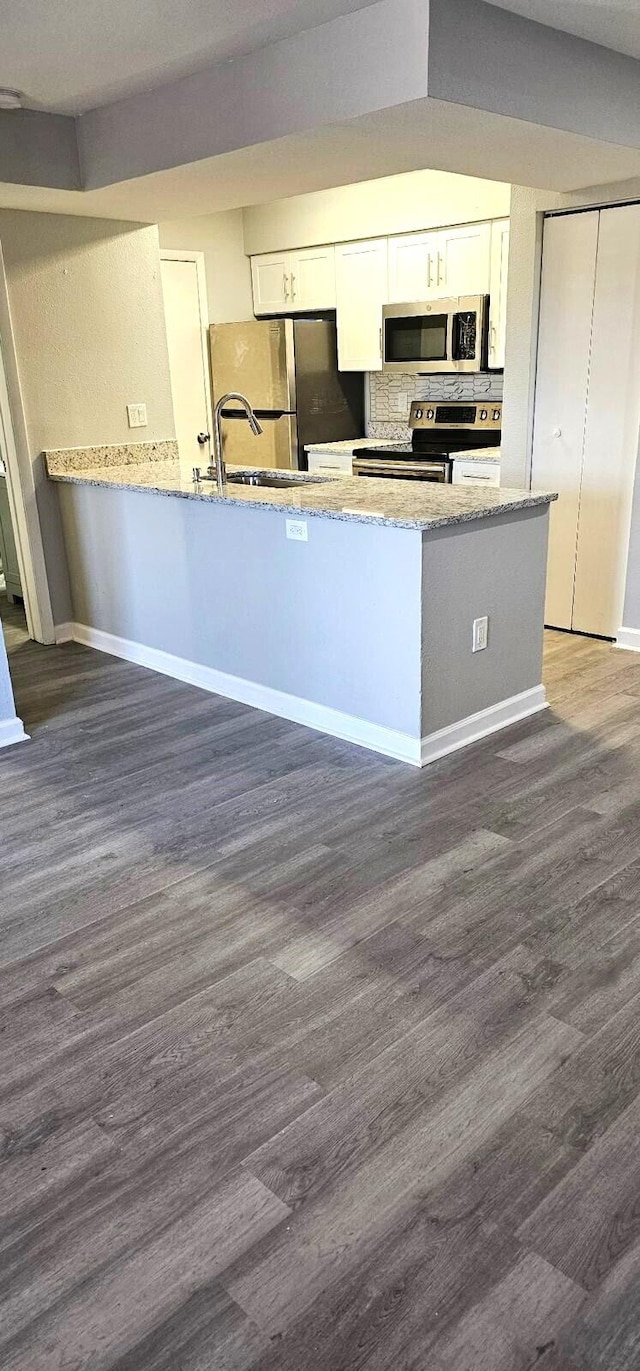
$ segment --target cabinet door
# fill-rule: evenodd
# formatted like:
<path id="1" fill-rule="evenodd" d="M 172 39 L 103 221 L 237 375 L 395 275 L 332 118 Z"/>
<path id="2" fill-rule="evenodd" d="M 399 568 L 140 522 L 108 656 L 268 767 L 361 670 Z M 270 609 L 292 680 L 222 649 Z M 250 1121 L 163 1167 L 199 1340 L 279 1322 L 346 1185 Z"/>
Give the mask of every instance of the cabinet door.
<path id="1" fill-rule="evenodd" d="M 340 370 L 365 371 L 382 370 L 382 305 L 387 301 L 387 239 L 379 239 L 345 244 L 336 246 L 336 288 L 338 363 Z"/>
<path id="2" fill-rule="evenodd" d="M 281 313 L 289 310 L 291 306 L 290 297 L 290 266 L 288 253 L 274 253 L 251 257 L 251 264 L 254 315 Z"/>
<path id="3" fill-rule="evenodd" d="M 432 292 L 435 269 L 435 261 L 432 250 L 434 242 L 434 234 L 411 234 L 388 238 L 389 266 L 389 303 L 419 302 L 427 299 Z"/>
<path id="4" fill-rule="evenodd" d="M 505 368 L 506 314 L 510 223 L 507 219 L 494 222 L 491 226 L 490 308 L 489 321 L 489 350 L 488 363 L 490 368 Z"/>
<path id="5" fill-rule="evenodd" d="M 435 275 L 437 293 L 451 296 L 489 293 L 490 283 L 491 227 L 490 222 L 442 230 L 438 234 L 434 248 L 436 255 Z"/>
<path id="6" fill-rule="evenodd" d="M 499 463 L 483 462 L 479 460 L 468 460 L 460 459 L 453 462 L 453 484 L 466 484 L 494 486 L 499 487 L 500 483 L 500 467 Z"/>
<path id="7" fill-rule="evenodd" d="M 557 491 L 560 499 L 551 505 L 546 608 L 546 622 L 551 626 L 567 629 L 572 628 L 575 564 L 588 387 L 592 313 L 594 301 L 599 212 L 592 212 L 547 219 L 544 228 L 532 471 L 532 489 Z"/>
<path id="8" fill-rule="evenodd" d="M 289 254 L 290 284 L 290 308 L 295 311 L 303 311 L 313 309 L 323 310 L 335 308 L 336 300 L 335 271 L 335 250 L 333 245 L 298 250 Z"/>
<path id="9" fill-rule="evenodd" d="M 600 212 L 589 380 L 575 570 L 575 585 L 572 626 L 575 630 L 614 638 L 622 625 L 627 562 L 640 423 L 640 387 L 638 379 L 638 358 L 640 354 L 640 205 L 631 205 Z"/>

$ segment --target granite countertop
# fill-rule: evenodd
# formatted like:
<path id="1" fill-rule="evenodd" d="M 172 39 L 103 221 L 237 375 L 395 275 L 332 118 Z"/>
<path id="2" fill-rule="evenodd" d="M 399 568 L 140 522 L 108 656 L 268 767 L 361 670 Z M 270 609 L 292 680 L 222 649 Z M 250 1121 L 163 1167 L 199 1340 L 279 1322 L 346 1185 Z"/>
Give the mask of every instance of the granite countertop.
<path id="1" fill-rule="evenodd" d="M 310 443 L 305 445 L 305 452 L 347 452 L 354 451 L 360 448 L 384 448 L 392 445 L 386 438 L 360 438 L 326 442 Z"/>
<path id="2" fill-rule="evenodd" d="M 456 452 L 453 456 L 454 460 L 475 461 L 481 461 L 495 464 L 499 464 L 501 460 L 501 448 L 497 446 Z"/>
<path id="3" fill-rule="evenodd" d="M 551 493 L 471 486 L 467 487 L 359 477 L 324 478 L 283 471 L 282 476 L 295 481 L 295 486 L 279 490 L 272 487 L 227 486 L 223 494 L 219 494 L 215 483 L 205 482 L 195 485 L 190 475 L 178 461 L 140 460 L 122 465 L 96 464 L 95 454 L 87 452 L 87 467 L 79 462 L 79 450 L 75 449 L 69 464 L 66 452 L 49 452 L 44 454 L 50 479 L 59 482 L 143 492 L 215 503 L 275 510 L 290 514 L 387 525 L 420 530 L 462 523 L 493 516 L 516 509 L 549 503 L 558 497 Z M 229 472 L 259 469 L 229 467 Z"/>

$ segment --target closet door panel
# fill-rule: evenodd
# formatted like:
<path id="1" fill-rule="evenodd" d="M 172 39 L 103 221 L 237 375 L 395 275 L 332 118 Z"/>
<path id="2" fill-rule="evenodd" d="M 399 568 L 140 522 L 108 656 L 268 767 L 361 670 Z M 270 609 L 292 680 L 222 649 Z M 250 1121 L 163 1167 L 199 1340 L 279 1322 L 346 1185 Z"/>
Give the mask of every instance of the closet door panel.
<path id="1" fill-rule="evenodd" d="M 599 211 L 547 219 L 544 229 L 532 469 L 532 488 L 558 491 L 559 499 L 551 507 L 549 553 L 545 620 L 551 626 L 568 629 L 572 627 L 578 519 L 589 374 L 589 360 L 598 237 Z"/>
<path id="2" fill-rule="evenodd" d="M 622 623 L 622 618 L 633 491 L 640 426 L 640 206 L 634 205 L 601 211 L 593 318 L 591 369 L 586 421 L 582 483 L 578 531 L 573 626 L 578 631 L 615 637 Z"/>

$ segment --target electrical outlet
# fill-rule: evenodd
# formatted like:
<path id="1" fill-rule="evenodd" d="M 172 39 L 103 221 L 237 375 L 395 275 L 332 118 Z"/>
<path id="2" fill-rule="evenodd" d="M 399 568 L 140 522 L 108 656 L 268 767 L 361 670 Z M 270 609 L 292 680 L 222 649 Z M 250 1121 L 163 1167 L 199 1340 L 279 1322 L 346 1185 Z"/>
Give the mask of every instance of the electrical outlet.
<path id="1" fill-rule="evenodd" d="M 308 541 L 308 530 L 306 520 L 286 519 L 286 538 L 301 541 Z"/>
<path id="2" fill-rule="evenodd" d="M 142 403 L 127 404 L 128 423 L 130 428 L 143 427 L 147 425 L 147 417 L 146 404 Z"/>
<path id="3" fill-rule="evenodd" d="M 474 653 L 486 649 L 488 642 L 488 616 L 483 616 L 473 620 L 472 643 L 472 652 Z"/>

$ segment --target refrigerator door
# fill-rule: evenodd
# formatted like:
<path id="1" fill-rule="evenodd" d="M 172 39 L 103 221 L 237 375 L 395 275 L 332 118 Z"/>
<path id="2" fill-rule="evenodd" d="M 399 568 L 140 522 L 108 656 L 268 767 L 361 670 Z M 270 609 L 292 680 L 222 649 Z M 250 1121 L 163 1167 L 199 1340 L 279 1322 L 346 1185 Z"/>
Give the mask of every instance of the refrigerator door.
<path id="1" fill-rule="evenodd" d="M 273 319 L 214 325 L 210 329 L 211 366 L 214 404 L 228 391 L 238 391 L 245 395 L 255 411 L 292 411 L 296 409 L 295 378 L 293 363 L 293 321 L 289 319 Z"/>
<path id="2" fill-rule="evenodd" d="M 362 437 L 364 433 L 364 379 L 362 373 L 339 372 L 337 362 L 337 340 L 335 319 L 304 319 L 293 320 L 298 425 L 299 465 L 306 469 L 304 448 L 313 444 Z"/>
<path id="3" fill-rule="evenodd" d="M 248 467 L 297 469 L 297 448 L 296 417 L 292 414 L 259 417 L 263 432 L 258 438 L 253 435 L 243 413 L 236 415 L 227 411 L 222 412 L 222 446 L 225 463 Z"/>

